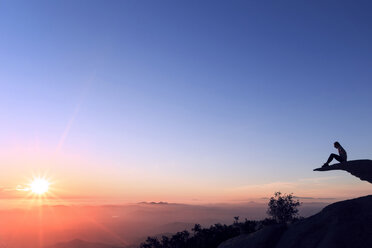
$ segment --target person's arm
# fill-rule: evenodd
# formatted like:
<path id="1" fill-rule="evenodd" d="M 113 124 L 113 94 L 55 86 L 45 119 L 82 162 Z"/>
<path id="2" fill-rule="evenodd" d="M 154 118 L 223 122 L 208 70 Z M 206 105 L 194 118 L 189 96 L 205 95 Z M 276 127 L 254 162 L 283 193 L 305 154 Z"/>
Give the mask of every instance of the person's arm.
<path id="1" fill-rule="evenodd" d="M 345 150 L 344 151 L 343 147 L 341 147 L 337 150 L 339 150 L 339 154 L 342 158 L 346 160 L 347 158 L 347 154 Z"/>

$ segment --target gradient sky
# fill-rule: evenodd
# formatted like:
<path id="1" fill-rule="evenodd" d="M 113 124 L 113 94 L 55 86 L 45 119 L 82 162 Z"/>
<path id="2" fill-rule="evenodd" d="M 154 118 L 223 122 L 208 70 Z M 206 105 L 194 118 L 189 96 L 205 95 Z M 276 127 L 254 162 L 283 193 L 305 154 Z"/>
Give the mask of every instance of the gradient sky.
<path id="1" fill-rule="evenodd" d="M 330 153 L 335 151 L 333 142 L 338 140 L 348 152 L 349 159 L 372 158 L 372 82 L 372 1 L 100 1 L 11 1 L 0 2 L 0 161 L 2 169 L 0 176 L 1 198 L 15 198 L 14 188 L 25 183 L 34 174 L 47 175 L 54 184 L 55 194 L 62 198 L 86 197 L 116 199 L 129 202 L 146 200 L 184 202 L 242 201 L 250 198 L 271 196 L 276 190 L 308 197 L 351 197 L 371 193 L 371 185 L 343 172 L 312 172 L 323 164 Z"/>

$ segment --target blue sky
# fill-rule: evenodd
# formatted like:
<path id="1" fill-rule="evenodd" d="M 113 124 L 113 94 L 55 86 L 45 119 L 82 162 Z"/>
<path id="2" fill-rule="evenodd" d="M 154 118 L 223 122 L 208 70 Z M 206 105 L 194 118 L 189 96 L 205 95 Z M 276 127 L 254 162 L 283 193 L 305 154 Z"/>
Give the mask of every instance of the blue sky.
<path id="1" fill-rule="evenodd" d="M 66 154 L 78 154 L 82 159 L 97 162 L 97 167 L 119 176 L 134 168 L 155 176 L 146 179 L 156 184 L 160 174 L 168 187 L 177 187 L 177 179 L 201 186 L 227 188 L 275 182 L 293 182 L 301 178 L 320 177 L 311 170 L 322 164 L 333 149 L 332 144 L 337 139 L 349 153 L 349 159 L 370 158 L 372 154 L 371 105 L 372 47 L 371 16 L 372 4 L 367 1 L 194 1 L 3 1 L 0 6 L 0 137 L 0 147 L 5 151 L 14 147 L 37 146 L 46 153 L 57 149 Z M 352 183 L 356 188 L 361 183 L 343 174 L 338 174 L 334 184 Z M 47 169 L 53 171 L 53 163 Z"/>

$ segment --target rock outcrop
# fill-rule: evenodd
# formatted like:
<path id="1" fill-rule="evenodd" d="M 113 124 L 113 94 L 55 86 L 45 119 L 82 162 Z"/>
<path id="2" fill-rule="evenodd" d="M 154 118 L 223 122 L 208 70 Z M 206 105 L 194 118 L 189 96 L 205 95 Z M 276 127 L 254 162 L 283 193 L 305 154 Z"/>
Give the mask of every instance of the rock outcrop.
<path id="1" fill-rule="evenodd" d="M 314 169 L 314 171 L 322 171 L 339 170 L 343 170 L 348 172 L 362 180 L 368 181 L 368 182 L 372 183 L 372 160 L 352 160 L 354 161 L 349 161 L 341 163 L 334 164 L 329 166 Z"/>
<path id="2" fill-rule="evenodd" d="M 372 247 L 372 195 L 335 203 L 326 207 L 319 213 L 310 217 L 288 226 L 288 228 L 282 232 L 279 230 L 273 230 L 271 226 L 249 235 L 242 235 L 233 239 L 228 240 L 222 243 L 218 248 L 351 248 L 363 248 Z M 262 242 L 265 240 L 273 240 L 274 242 Z"/>

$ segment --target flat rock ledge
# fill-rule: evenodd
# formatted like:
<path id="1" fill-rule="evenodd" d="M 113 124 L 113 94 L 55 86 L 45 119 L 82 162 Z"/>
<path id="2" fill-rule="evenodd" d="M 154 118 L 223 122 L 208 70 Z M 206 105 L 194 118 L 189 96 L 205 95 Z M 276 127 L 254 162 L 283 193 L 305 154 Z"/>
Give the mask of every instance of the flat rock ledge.
<path id="1" fill-rule="evenodd" d="M 339 170 L 343 170 L 348 172 L 357 177 L 361 180 L 367 181 L 372 184 L 372 160 L 364 159 L 366 160 L 354 160 L 341 163 L 334 164 L 326 167 L 323 167 L 314 169 L 314 171 L 324 171 Z"/>

